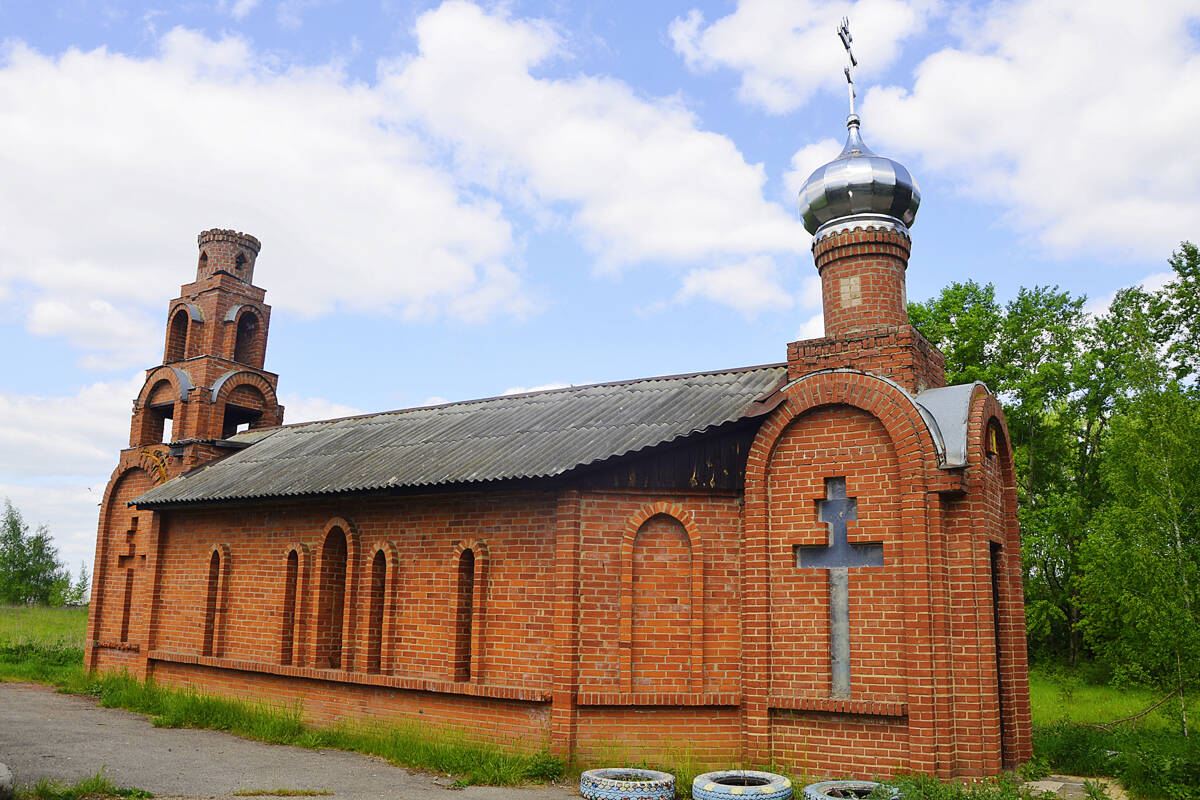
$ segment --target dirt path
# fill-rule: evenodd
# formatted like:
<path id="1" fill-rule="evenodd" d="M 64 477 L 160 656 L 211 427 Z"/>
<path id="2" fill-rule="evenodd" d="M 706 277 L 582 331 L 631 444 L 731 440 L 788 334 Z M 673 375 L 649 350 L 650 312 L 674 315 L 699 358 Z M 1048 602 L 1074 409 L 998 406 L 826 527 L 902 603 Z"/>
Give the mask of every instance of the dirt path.
<path id="1" fill-rule="evenodd" d="M 563 785 L 522 788 L 468 787 L 457 792 L 446 789 L 449 780 L 392 766 L 380 759 L 341 751 L 314 751 L 249 741 L 216 731 L 155 728 L 144 715 L 99 707 L 89 698 L 59 694 L 43 686 L 0 683 L 0 762 L 7 764 L 21 785 L 44 777 L 71 783 L 104 769 L 114 784 L 141 788 L 160 796 L 223 797 L 240 791 L 270 789 L 314 789 L 334 792 L 330 800 L 416 800 L 429 797 L 444 800 L 562 800 L 578 796 L 573 787 Z"/>

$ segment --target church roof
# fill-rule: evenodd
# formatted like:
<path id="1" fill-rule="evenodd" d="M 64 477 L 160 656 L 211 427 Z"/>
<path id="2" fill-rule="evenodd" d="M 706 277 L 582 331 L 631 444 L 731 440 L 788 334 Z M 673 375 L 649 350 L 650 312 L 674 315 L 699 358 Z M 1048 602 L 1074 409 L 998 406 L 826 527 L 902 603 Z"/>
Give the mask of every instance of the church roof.
<path id="1" fill-rule="evenodd" d="M 246 448 L 162 484 L 134 501 L 148 508 L 194 503 L 328 494 L 559 476 L 571 470 L 664 444 L 769 410 L 754 405 L 786 381 L 786 364 L 773 365 L 573 387 L 286 426 L 241 434 L 233 440 L 250 443 Z"/>

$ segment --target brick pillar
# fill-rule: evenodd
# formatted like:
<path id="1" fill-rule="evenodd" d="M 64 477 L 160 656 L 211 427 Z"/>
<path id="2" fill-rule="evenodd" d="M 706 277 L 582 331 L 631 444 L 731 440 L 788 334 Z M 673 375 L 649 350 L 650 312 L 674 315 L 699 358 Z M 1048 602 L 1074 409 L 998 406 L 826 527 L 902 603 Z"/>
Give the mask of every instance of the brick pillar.
<path id="1" fill-rule="evenodd" d="M 839 231 L 815 241 L 813 247 L 814 259 L 822 281 L 822 297 L 826 338 L 836 338 L 852 333 L 888 326 L 907 325 L 905 278 L 911 244 L 908 235 L 892 230 L 870 228 Z"/>

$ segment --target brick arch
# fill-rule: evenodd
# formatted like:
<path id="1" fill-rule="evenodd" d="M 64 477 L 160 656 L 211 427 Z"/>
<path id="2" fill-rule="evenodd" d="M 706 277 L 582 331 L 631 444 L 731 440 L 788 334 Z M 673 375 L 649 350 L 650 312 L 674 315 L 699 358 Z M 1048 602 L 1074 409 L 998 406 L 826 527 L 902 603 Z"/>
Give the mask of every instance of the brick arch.
<path id="1" fill-rule="evenodd" d="M 399 582 L 399 549 L 393 541 L 376 540 L 365 552 L 367 556 L 363 563 L 366 592 L 365 624 L 362 648 L 364 658 L 363 671 L 386 674 L 391 673 L 396 641 L 396 600 Z M 375 561 L 382 553 L 383 559 L 382 585 L 376 584 Z"/>
<path id="2" fill-rule="evenodd" d="M 678 522 L 683 528 L 691 550 L 690 603 L 691 607 L 690 636 L 691 662 L 690 687 L 693 692 L 703 691 L 703 628 L 704 624 L 703 589 L 704 540 L 691 514 L 679 504 L 660 501 L 645 505 L 631 516 L 626 523 L 622 538 L 620 556 L 619 639 L 620 669 L 620 684 L 623 692 L 633 692 L 633 632 L 634 598 L 633 575 L 634 549 L 638 535 L 645 523 L 657 516 L 666 516 Z"/>
<path id="3" fill-rule="evenodd" d="M 166 481 L 168 477 L 168 468 L 165 458 L 166 446 L 160 445 L 156 447 L 143 447 L 138 451 L 137 466 L 146 472 L 151 476 L 152 483 L 156 486 Z"/>
<path id="4" fill-rule="evenodd" d="M 338 528 L 346 538 L 346 559 L 344 585 L 342 596 L 340 669 L 347 670 L 354 664 L 355 640 L 359 575 L 360 539 L 357 529 L 352 522 L 342 517 L 331 517 L 323 527 L 319 545 L 314 548 L 315 554 L 311 585 L 317 596 L 311 599 L 311 619 L 308 648 L 312 667 L 328 668 L 328 664 L 317 664 L 323 654 L 319 645 L 321 633 L 321 597 L 322 585 L 326 578 L 326 559 L 324 546 L 333 530 Z"/>
<path id="5" fill-rule="evenodd" d="M 206 576 L 204 596 L 203 618 L 201 628 L 203 645 L 201 649 L 202 655 L 220 658 L 224 653 L 228 611 L 230 562 L 231 550 L 227 544 L 219 543 L 208 549 L 203 563 L 202 574 Z M 217 571 L 213 574 L 212 567 L 214 557 L 216 561 Z"/>
<path id="6" fill-rule="evenodd" d="M 231 325 L 230 335 L 232 340 L 229 346 L 229 355 L 232 360 L 254 367 L 262 367 L 261 344 L 266 332 L 266 319 L 262 312 L 253 305 L 242 305 L 236 309 L 232 309 L 227 318 Z M 243 326 L 249 316 L 253 318 L 253 328 L 244 331 Z"/>
<path id="7" fill-rule="evenodd" d="M 469 670 L 470 683 L 482 683 L 485 664 L 484 656 L 486 615 L 487 583 L 490 565 L 490 553 L 487 543 L 480 538 L 462 539 L 454 545 L 450 562 L 453 577 L 451 594 L 454 599 L 455 616 L 451 626 L 454 655 L 452 662 L 455 671 L 454 680 L 460 679 L 459 642 L 463 634 L 459 629 L 462 598 L 458 596 L 458 572 L 463 554 L 470 549 L 474 558 L 470 604 L 471 613 L 469 636 L 470 647 Z"/>
<path id="8" fill-rule="evenodd" d="M 144 515 L 128 502 L 154 486 L 152 475 L 139 465 L 124 462 L 113 471 L 100 502 L 99 534 L 92 574 L 91 598 L 85 646 L 85 664 L 89 670 L 97 667 L 98 647 L 102 642 L 113 643 L 119 640 L 118 630 L 123 611 L 122 605 L 124 581 L 119 579 L 118 557 L 125 552 L 127 544 L 125 533 L 131 526 L 131 518 Z M 148 530 L 153 524 L 153 512 L 144 512 Z"/>
<path id="9" fill-rule="evenodd" d="M 911 589 L 905 595 L 906 612 L 915 622 L 905 630 L 904 653 L 910 686 L 933 686 L 934 676 L 927 650 L 934 633 L 922 597 L 928 597 L 931 585 L 929 526 L 927 491 L 931 491 L 938 471 L 938 448 L 912 396 L 893 381 L 853 369 L 815 371 L 790 383 L 781 390 L 787 398 L 765 419 L 747 454 L 743 543 L 742 662 L 741 678 L 744 760 L 764 762 L 771 757 L 770 690 L 772 672 L 770 628 L 772 564 L 784 558 L 771 535 L 769 520 L 768 476 L 772 457 L 790 424 L 807 413 L 821 407 L 846 406 L 871 415 L 882 425 L 896 456 L 900 495 L 897 499 L 901 525 L 895 552 Z M 937 739 L 932 694 L 918 690 L 909 696 L 909 735 Z M 913 769 L 934 773 L 936 764 L 913 761 Z"/>
<path id="10" fill-rule="evenodd" d="M 307 664 L 306 653 L 309 620 L 308 616 L 312 558 L 309 546 L 298 541 L 286 546 L 282 552 L 284 579 L 280 588 L 279 603 L 281 622 L 279 641 L 280 650 L 279 663 L 285 666 L 297 666 Z M 289 588 L 292 579 L 288 571 L 288 563 L 293 552 L 297 556 L 297 566 L 294 585 Z M 285 643 L 290 637 L 290 654 Z M 289 592 L 291 596 L 289 606 Z"/>
<path id="11" fill-rule="evenodd" d="M 190 377 L 187 372 L 178 368 L 164 365 L 150 371 L 136 400 L 137 408 L 144 408 L 148 401 L 152 392 L 164 380 L 170 383 L 174 390 L 177 402 L 188 402 L 188 394 L 193 385 Z"/>
<path id="12" fill-rule="evenodd" d="M 210 403 L 216 404 L 225 402 L 231 392 L 239 386 L 248 385 L 258 389 L 271 407 L 279 403 L 273 386 L 258 373 L 247 370 L 232 370 L 222 375 L 213 385 Z"/>

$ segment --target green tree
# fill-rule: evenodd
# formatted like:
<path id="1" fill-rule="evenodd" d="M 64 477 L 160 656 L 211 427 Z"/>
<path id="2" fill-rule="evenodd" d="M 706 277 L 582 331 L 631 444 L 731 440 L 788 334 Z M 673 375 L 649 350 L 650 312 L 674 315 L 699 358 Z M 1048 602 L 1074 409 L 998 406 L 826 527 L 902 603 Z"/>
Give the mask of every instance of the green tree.
<path id="1" fill-rule="evenodd" d="M 32 533 L 18 510 L 6 499 L 3 517 L 0 521 L 0 603 L 15 604 L 51 604 L 64 598 L 63 581 L 69 588 L 71 575 L 59 562 L 57 551 L 45 526 L 40 526 Z"/>
<path id="2" fill-rule="evenodd" d="M 1200 492 L 1200 396 L 1171 379 L 1163 386 L 1143 389 L 1114 420 L 1105 448 L 1104 478 L 1112 500 L 1097 516 L 1085 546 L 1082 602 L 1087 639 L 1096 654 L 1118 675 L 1136 681 L 1181 687 L 1200 672 Z"/>

